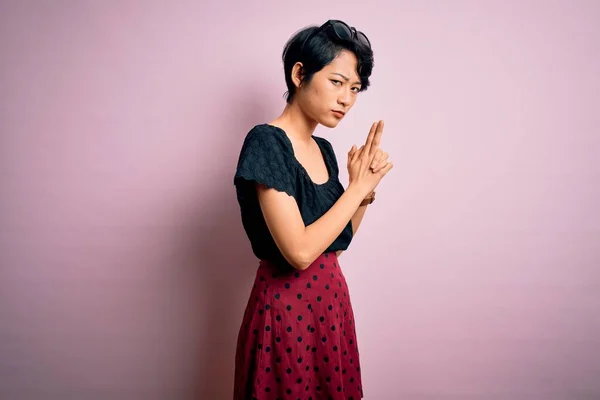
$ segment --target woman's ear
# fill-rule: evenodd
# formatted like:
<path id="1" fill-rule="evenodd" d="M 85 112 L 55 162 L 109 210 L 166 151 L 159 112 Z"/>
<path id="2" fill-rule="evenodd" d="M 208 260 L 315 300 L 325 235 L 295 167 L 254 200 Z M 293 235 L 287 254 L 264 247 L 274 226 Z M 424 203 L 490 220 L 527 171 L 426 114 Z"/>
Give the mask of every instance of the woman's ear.
<path id="1" fill-rule="evenodd" d="M 292 68 L 291 74 L 292 74 L 291 78 L 296 88 L 298 88 L 301 86 L 304 76 L 303 64 L 300 62 L 296 62 Z"/>

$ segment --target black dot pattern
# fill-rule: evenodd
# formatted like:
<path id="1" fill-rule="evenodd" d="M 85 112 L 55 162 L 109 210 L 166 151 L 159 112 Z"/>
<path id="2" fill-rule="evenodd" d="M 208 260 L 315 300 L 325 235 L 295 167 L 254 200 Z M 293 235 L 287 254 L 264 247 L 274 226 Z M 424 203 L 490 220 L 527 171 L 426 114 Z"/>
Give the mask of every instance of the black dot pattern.
<path id="1" fill-rule="evenodd" d="M 364 397 L 363 392 L 354 318 L 346 281 L 334 251 L 323 254 L 305 270 L 283 272 L 272 263 L 261 260 L 239 332 L 235 360 L 234 400 L 309 399 L 360 399 Z"/>

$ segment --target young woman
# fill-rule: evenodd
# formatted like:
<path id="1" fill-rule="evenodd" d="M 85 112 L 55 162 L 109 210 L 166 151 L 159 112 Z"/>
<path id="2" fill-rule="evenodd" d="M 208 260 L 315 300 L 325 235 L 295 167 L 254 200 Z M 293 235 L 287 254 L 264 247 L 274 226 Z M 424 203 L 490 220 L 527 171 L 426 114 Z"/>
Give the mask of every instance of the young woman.
<path id="1" fill-rule="evenodd" d="M 367 89 L 373 65 L 373 53 L 370 42 L 363 33 L 338 20 L 331 20 L 319 27 L 310 27 L 296 33 L 284 47 L 283 59 L 287 88 L 287 104 L 282 114 L 272 122 L 255 126 L 248 132 L 242 147 L 234 179 L 244 227 L 255 255 L 261 260 L 239 332 L 235 361 L 234 400 L 257 399 L 361 399 L 363 392 L 354 318 L 348 288 L 337 256 L 347 248 L 358 228 L 368 204 L 373 202 L 375 188 L 392 167 L 387 154 L 379 148 L 383 127 L 382 121 L 373 124 L 364 145 L 358 149 L 354 145 L 348 154 L 349 185 L 345 191 L 338 178 L 338 164 L 330 142 L 312 134 L 319 123 L 333 129 L 356 102 L 358 93 Z"/>

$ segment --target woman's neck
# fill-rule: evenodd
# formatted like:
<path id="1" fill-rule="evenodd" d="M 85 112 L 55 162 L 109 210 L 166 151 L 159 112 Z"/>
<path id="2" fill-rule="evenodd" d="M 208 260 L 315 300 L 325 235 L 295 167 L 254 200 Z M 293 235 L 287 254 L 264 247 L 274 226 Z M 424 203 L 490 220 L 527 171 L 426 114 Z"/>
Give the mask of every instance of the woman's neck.
<path id="1" fill-rule="evenodd" d="M 310 143 L 313 134 L 318 124 L 317 122 L 307 116 L 301 109 L 295 101 L 291 104 L 287 104 L 280 116 L 274 120 L 271 124 L 279 127 L 285 131 L 290 136 L 297 141 L 307 144 Z"/>

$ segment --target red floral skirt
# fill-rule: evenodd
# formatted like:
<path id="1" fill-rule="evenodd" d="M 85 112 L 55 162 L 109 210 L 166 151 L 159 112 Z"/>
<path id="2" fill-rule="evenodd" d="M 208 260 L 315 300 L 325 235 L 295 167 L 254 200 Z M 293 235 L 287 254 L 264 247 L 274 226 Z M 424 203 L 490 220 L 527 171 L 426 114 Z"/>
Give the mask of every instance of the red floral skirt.
<path id="1" fill-rule="evenodd" d="M 361 399 L 363 395 L 354 317 L 347 284 L 335 252 L 321 254 L 305 271 L 293 269 L 284 271 L 267 261 L 261 260 L 239 332 L 235 360 L 234 400 L 300 399 L 305 400 L 330 399 Z"/>

